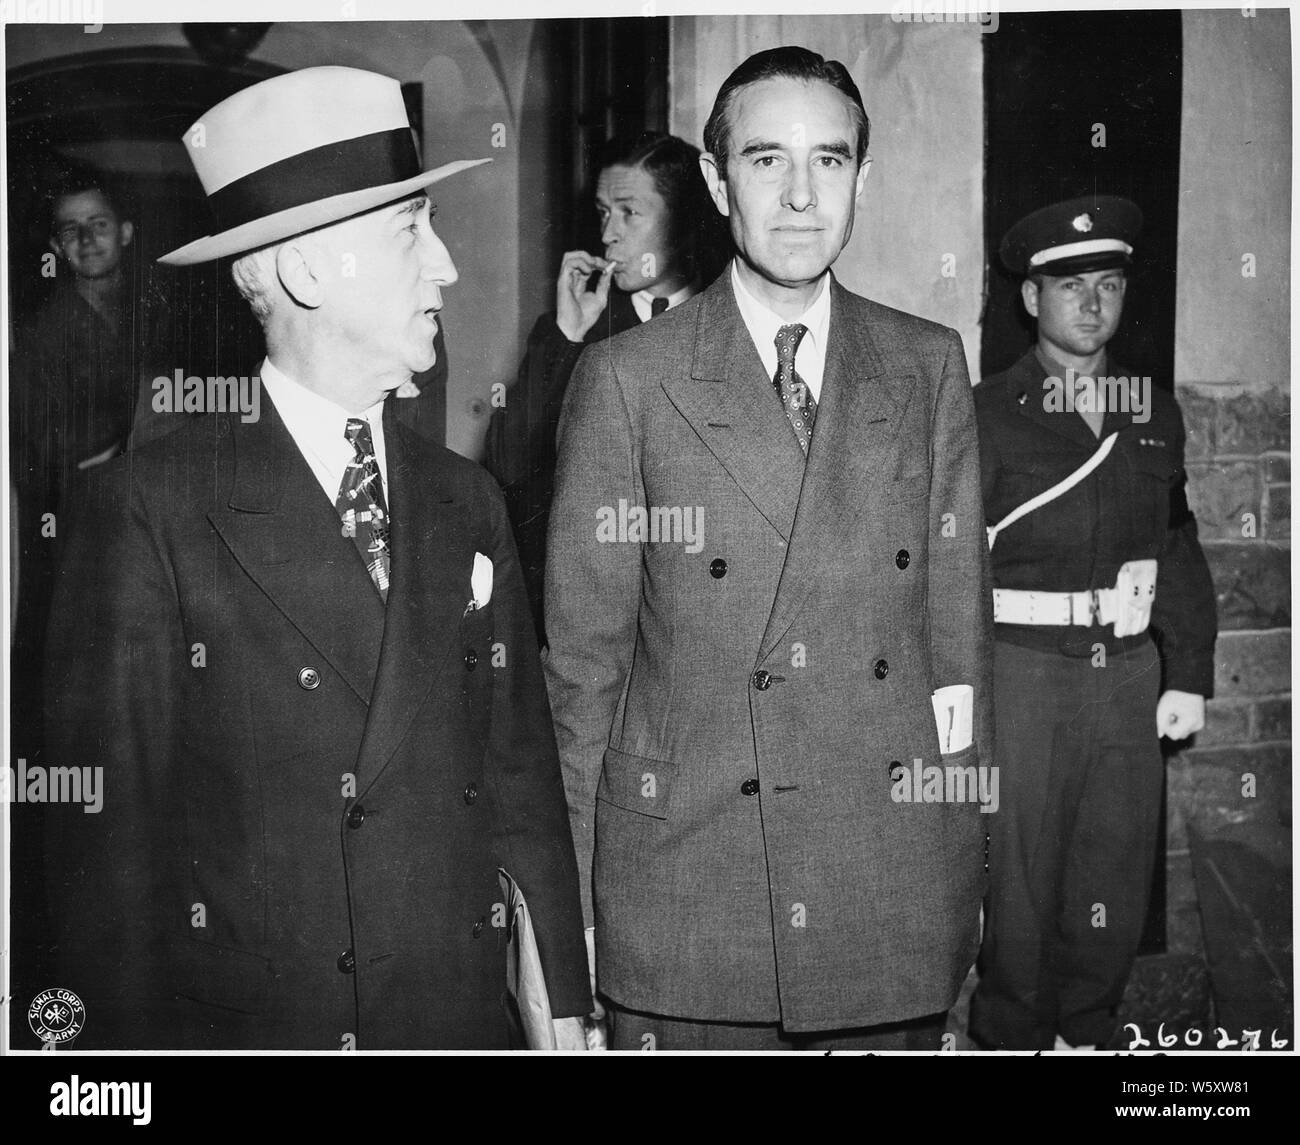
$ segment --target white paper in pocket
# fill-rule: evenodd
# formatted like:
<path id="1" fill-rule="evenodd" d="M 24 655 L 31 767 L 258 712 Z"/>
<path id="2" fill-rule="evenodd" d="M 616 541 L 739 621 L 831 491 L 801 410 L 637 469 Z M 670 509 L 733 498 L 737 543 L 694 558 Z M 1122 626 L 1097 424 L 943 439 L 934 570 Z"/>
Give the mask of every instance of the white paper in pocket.
<path id="1" fill-rule="evenodd" d="M 942 687 L 931 694 L 941 752 L 948 755 L 963 750 L 973 742 L 973 686 L 960 684 Z"/>
<path id="2" fill-rule="evenodd" d="M 471 587 L 472 597 L 465 614 L 486 607 L 491 598 L 493 583 L 493 561 L 481 553 L 476 551 L 471 576 Z"/>

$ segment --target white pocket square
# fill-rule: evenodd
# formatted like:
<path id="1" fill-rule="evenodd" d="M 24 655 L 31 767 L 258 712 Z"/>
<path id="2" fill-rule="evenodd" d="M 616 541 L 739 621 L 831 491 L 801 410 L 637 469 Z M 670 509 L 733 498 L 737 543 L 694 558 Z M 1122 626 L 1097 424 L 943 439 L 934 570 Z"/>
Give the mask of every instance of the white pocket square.
<path id="1" fill-rule="evenodd" d="M 941 754 L 950 754 L 963 750 L 973 742 L 973 687 L 969 685 L 949 685 L 932 692 L 932 701 L 940 744 Z"/>
<path id="2" fill-rule="evenodd" d="M 493 562 L 482 553 L 476 552 L 471 577 L 471 585 L 472 597 L 466 609 L 466 613 L 486 607 L 491 598 L 493 583 Z"/>

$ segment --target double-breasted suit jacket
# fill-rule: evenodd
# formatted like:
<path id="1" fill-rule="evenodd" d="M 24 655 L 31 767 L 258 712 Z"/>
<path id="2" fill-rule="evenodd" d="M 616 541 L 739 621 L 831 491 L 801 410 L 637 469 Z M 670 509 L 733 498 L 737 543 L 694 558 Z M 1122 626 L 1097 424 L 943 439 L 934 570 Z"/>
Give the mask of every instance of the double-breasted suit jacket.
<path id="1" fill-rule="evenodd" d="M 500 494 L 484 472 L 398 423 L 390 400 L 384 415 L 393 560 L 386 608 L 338 516 L 267 397 L 256 424 L 220 414 L 202 418 L 104 468 L 80 491 L 55 601 L 50 647 L 51 758 L 62 765 L 103 767 L 104 806 L 98 816 L 60 807 L 49 850 L 60 984 L 82 996 L 88 1013 L 79 1046 L 349 1048 L 504 1047 L 505 932 L 498 864 L 513 874 L 531 903 L 556 1015 L 586 1013 L 590 1006 L 573 853 L 541 670 L 517 559 Z M 484 607 L 469 609 L 476 552 L 494 565 L 494 586 Z"/>
<path id="2" fill-rule="evenodd" d="M 860 298 L 833 281 L 824 381 L 807 465 L 723 275 L 704 293 L 649 324 L 585 350 L 571 382 L 562 421 L 547 573 L 548 654 L 545 661 L 589 922 L 596 926 L 598 989 L 626 1008 L 700 1020 L 780 1022 L 791 1032 L 856 1027 L 922 1016 L 949 1007 L 975 955 L 986 827 L 976 803 L 896 802 L 891 769 L 941 763 L 931 692 L 949 683 L 974 686 L 974 744 L 942 763 L 961 767 L 992 763 L 989 664 L 991 613 L 974 413 L 961 342 L 953 331 Z M 661 521 L 655 540 L 610 538 L 621 503 Z M 669 535 L 677 513 L 692 515 L 696 543 Z"/>

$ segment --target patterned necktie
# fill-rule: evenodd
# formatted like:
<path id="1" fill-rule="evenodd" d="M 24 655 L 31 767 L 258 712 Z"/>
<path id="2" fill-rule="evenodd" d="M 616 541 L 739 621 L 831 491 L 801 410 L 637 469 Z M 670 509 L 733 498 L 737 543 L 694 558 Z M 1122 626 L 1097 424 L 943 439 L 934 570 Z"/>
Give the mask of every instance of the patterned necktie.
<path id="1" fill-rule="evenodd" d="M 390 572 L 389 521 L 378 463 L 374 452 L 370 426 L 364 419 L 348 418 L 344 435 L 354 448 L 356 457 L 349 461 L 343 477 L 336 505 L 342 520 L 342 535 L 353 540 L 365 563 L 370 576 L 385 603 L 387 599 Z"/>
<path id="2" fill-rule="evenodd" d="M 665 312 L 669 304 L 669 300 L 664 297 L 654 297 L 651 302 L 651 317 L 655 317 Z"/>
<path id="3" fill-rule="evenodd" d="M 773 382 L 796 437 L 805 456 L 808 452 L 816 413 L 816 403 L 808 387 L 795 370 L 795 358 L 798 347 L 808 328 L 800 323 L 781 326 L 775 339 L 778 361 L 778 366 Z"/>

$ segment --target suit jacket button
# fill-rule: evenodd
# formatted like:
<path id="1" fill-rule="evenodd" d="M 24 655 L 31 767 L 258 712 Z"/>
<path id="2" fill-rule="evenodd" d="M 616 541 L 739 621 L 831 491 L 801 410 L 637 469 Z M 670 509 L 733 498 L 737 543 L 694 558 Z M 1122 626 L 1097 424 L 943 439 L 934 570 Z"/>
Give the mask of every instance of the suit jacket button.
<path id="1" fill-rule="evenodd" d="M 358 803 L 352 806 L 348 812 L 346 819 L 347 826 L 352 829 L 356 829 L 360 827 L 365 819 L 365 812 L 364 807 Z"/>
<path id="2" fill-rule="evenodd" d="M 743 782 L 740 789 L 744 795 L 749 796 L 756 795 L 759 791 L 759 780 L 752 778 Z"/>
<path id="3" fill-rule="evenodd" d="M 476 801 L 478 794 L 476 784 L 472 782 L 466 785 L 463 795 L 464 801 L 467 805 L 471 805 Z"/>
<path id="4" fill-rule="evenodd" d="M 478 661 L 478 657 L 476 652 L 473 648 L 469 648 L 466 653 L 464 659 L 467 670 L 472 671 L 474 670 Z"/>
<path id="5" fill-rule="evenodd" d="M 887 675 L 889 670 L 889 664 L 883 659 L 879 659 L 874 663 L 873 668 L 874 673 L 877 679 L 883 680 Z"/>
<path id="6" fill-rule="evenodd" d="M 480 937 L 483 930 L 486 924 L 485 919 L 481 918 L 473 924 L 472 937 L 476 939 Z"/>
<path id="7" fill-rule="evenodd" d="M 758 670 L 753 675 L 751 679 L 754 688 L 761 691 L 766 690 L 771 686 L 772 678 L 771 674 L 766 670 Z"/>
<path id="8" fill-rule="evenodd" d="M 351 949 L 347 949 L 338 956 L 337 962 L 337 966 L 340 972 L 346 974 L 352 974 L 355 970 L 355 958 L 354 953 Z"/>
<path id="9" fill-rule="evenodd" d="M 721 558 L 716 558 L 710 562 L 709 570 L 710 574 L 714 579 L 720 579 L 726 575 L 727 569 L 727 564 L 725 560 Z"/>
<path id="10" fill-rule="evenodd" d="M 895 561 L 897 567 L 901 570 L 906 569 L 910 562 L 910 555 L 907 550 L 902 549 L 896 554 Z"/>
<path id="11" fill-rule="evenodd" d="M 313 667 L 308 666 L 300 669 L 297 678 L 299 686 L 305 690 L 313 690 L 319 687 L 321 681 L 319 671 Z"/>

